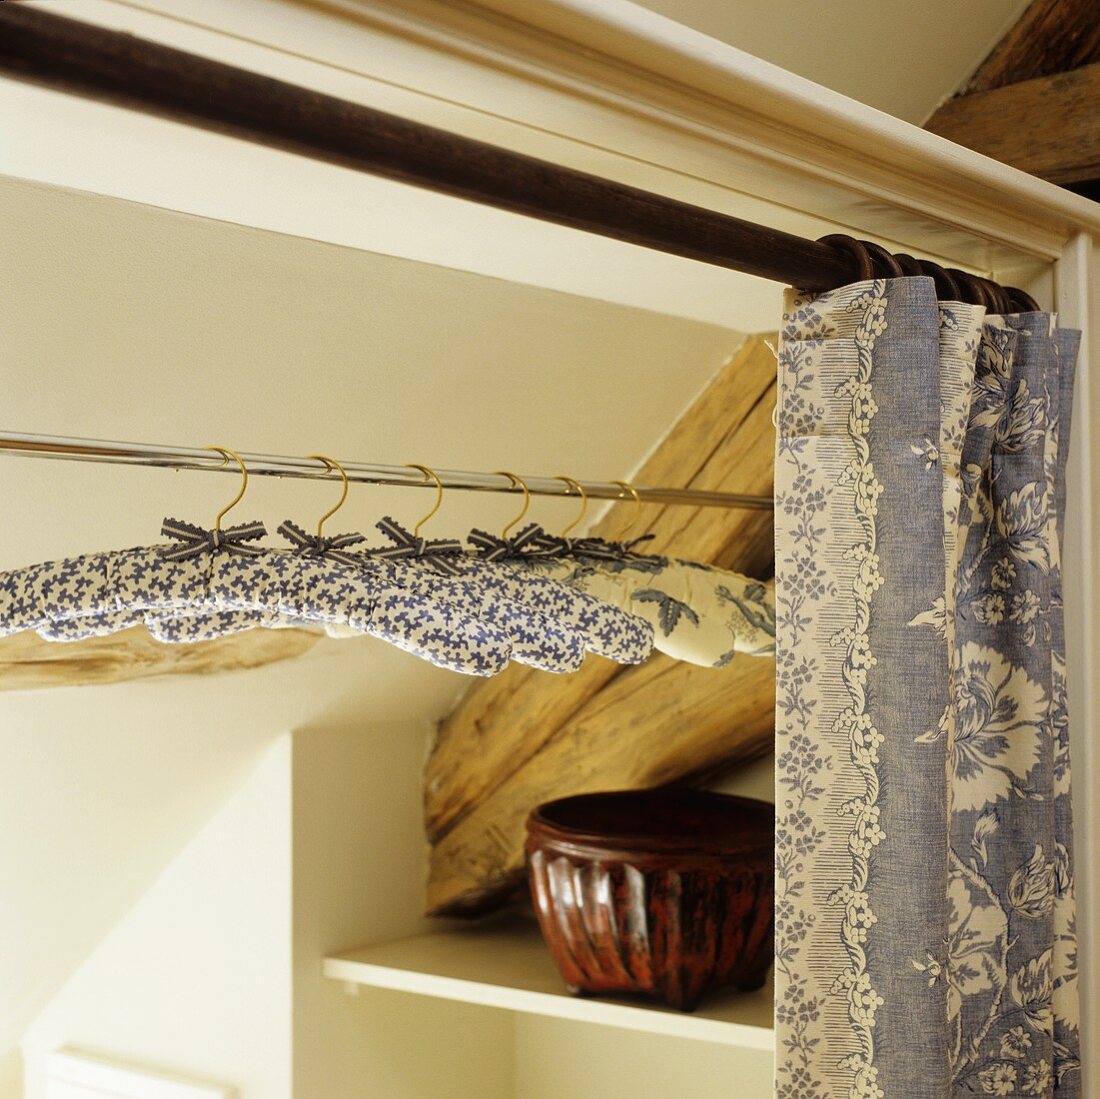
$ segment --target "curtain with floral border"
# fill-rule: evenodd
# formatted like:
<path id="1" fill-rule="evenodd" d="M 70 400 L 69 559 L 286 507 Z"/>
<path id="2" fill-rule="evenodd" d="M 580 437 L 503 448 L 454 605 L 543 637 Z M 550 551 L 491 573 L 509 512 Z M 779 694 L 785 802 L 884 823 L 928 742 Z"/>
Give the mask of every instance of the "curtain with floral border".
<path id="1" fill-rule="evenodd" d="M 781 330 L 776 478 L 777 743 L 776 1092 L 783 1099 L 937 1099 L 975 1095 L 1080 1096 L 1068 730 L 1060 572 L 1060 539 L 1065 507 L 1064 479 L 1077 334 L 1057 328 L 1047 313 L 988 318 L 979 306 L 937 302 L 931 279 L 865 281 L 813 298 L 789 293 Z"/>

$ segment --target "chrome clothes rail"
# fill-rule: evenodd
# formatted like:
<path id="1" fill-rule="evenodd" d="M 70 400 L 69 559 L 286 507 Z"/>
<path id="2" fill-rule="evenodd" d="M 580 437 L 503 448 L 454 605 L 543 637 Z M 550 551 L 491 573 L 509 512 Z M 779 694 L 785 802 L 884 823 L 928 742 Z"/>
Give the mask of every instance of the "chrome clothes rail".
<path id="1" fill-rule="evenodd" d="M 238 467 L 206 449 L 8 432 L 0 432 L 0 455 L 222 472 L 239 475 Z M 771 497 L 677 488 L 634 485 L 641 502 L 678 505 L 769 510 L 774 506 Z M 334 474 L 315 459 L 292 456 L 240 453 L 250 475 L 320 479 L 331 478 Z M 339 459 L 349 481 L 369 484 L 435 488 L 419 469 Z M 467 491 L 520 493 L 524 490 L 503 474 L 457 470 L 435 469 L 443 488 Z M 567 497 L 577 493 L 563 481 L 554 477 L 520 475 L 532 495 Z M 577 481 L 589 498 L 628 500 L 633 497 L 618 483 L 596 481 Z"/>

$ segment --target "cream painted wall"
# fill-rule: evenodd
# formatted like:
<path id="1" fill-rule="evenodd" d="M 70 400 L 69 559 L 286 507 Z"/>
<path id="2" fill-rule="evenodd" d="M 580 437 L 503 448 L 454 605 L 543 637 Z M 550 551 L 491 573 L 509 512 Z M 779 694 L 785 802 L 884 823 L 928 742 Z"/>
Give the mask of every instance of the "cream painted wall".
<path id="1" fill-rule="evenodd" d="M 402 720 L 379 723 L 347 719 L 278 736 L 243 783 L 80 967 L 29 1029 L 24 1044 L 27 1073 L 26 1099 L 43 1099 L 42 1057 L 65 1044 L 127 1062 L 234 1086 L 239 1099 L 348 1099 L 435 1095 L 511 1099 L 514 1073 L 511 1015 L 374 989 L 353 998 L 321 975 L 320 961 L 326 953 L 419 930 L 423 870 L 419 775 L 432 724 Z"/>
<path id="2" fill-rule="evenodd" d="M 51 187 L 0 179 L 4 424 L 7 429 L 281 451 L 465 467 L 618 477 L 630 471 L 742 339 L 726 329 Z M 446 712 L 467 681 L 382 644 L 362 639 L 323 643 L 298 661 L 245 673 L 35 693 L 0 693 L 0 1062 L 32 1018 L 282 733 L 319 724 L 431 721 Z M 154 541 L 165 513 L 207 521 L 236 488 L 230 477 L 12 459 L 3 462 L 0 569 L 90 550 Z M 240 515 L 276 524 L 288 515 L 309 521 L 336 496 L 327 487 L 256 479 Z M 364 528 L 387 511 L 410 523 L 430 504 L 429 493 L 355 489 L 337 529 Z M 515 511 L 512 499 L 449 496 L 434 528 L 440 533 L 501 524 Z M 553 525 L 574 508 L 539 504 L 536 514 Z"/>
<path id="3" fill-rule="evenodd" d="M 516 1082 L 511 1099 L 623 1099 L 663 1099 L 693 1096 L 735 1096 L 739 1099 L 765 1099 L 772 1094 L 772 1053 L 628 1031 L 616 1031 L 610 1041 L 605 1029 L 574 1021 L 517 1015 L 515 1021 Z"/>
<path id="4" fill-rule="evenodd" d="M 291 1099 L 291 975 L 290 738 L 284 735 L 271 747 L 240 789 L 224 804 L 74 974 L 26 1035 L 27 1098 L 43 1099 L 43 1053 L 67 1044 L 133 1064 L 236 1087 L 242 1099 Z"/>
<path id="5" fill-rule="evenodd" d="M 565 91 L 551 65 L 533 84 L 521 76 L 530 62 L 513 58 L 489 66 L 472 63 L 465 23 L 481 5 L 428 7 L 413 0 L 233 0 L 65 0 L 67 14 L 411 118 L 810 238 L 841 230 L 875 237 L 895 250 L 925 255 L 953 266 L 988 268 L 992 250 L 946 227 L 946 218 L 923 219 L 888 211 L 875 187 L 860 188 L 860 198 L 822 184 L 807 193 L 795 150 L 792 175 L 778 175 L 755 128 L 742 137 L 752 160 L 746 164 L 705 110 L 697 126 L 674 107 L 660 143 L 634 113 L 647 111 L 635 94 L 625 92 L 626 113 Z M 67 185 L 152 204 L 697 319 L 749 331 L 778 309 L 778 288 L 758 279 L 421 190 L 142 114 L 0 78 L 0 173 Z M 932 103 L 948 94 L 963 75 L 958 56 L 985 50 L 992 11 L 1009 0 L 977 0 L 955 13 L 944 0 L 916 7 L 890 3 L 854 15 L 849 3 L 819 7 L 783 0 L 776 6 L 750 0 L 744 3 L 677 3 L 668 13 L 724 36 L 812 78 L 838 51 L 844 59 L 824 81 L 846 92 L 858 91 L 869 64 L 851 65 L 850 55 L 891 59 L 877 86 Z M 636 5 L 608 0 L 481 0 L 486 7 L 538 21 L 554 10 L 568 26 L 599 11 L 633 29 L 661 35 L 670 21 Z M 899 82 L 891 52 L 913 32 L 929 51 Z M 702 35 L 685 36 L 700 57 L 732 53 Z M 771 77 L 817 99 L 818 88 L 776 69 Z M 425 46 L 435 31 L 455 36 L 441 53 Z M 566 51 L 599 60 L 599 46 Z M 393 22 L 411 27 L 408 36 L 385 31 Z M 751 119 L 758 105 L 740 104 L 737 114 Z M 489 14 L 490 39 L 506 33 Z M 952 34 L 936 40 L 949 14 Z M 536 72 L 547 63 L 535 49 Z M 769 68 L 743 57 L 757 73 Z"/>
<path id="6" fill-rule="evenodd" d="M 514 1069 L 512 1016 L 508 1013 L 381 989 L 361 989 L 355 997 L 321 974 L 320 959 L 329 954 L 415 933 L 430 922 L 420 918 L 426 862 L 421 815 L 420 771 L 433 728 L 403 721 L 382 725 L 315 726 L 295 733 L 293 740 L 293 941 L 294 985 L 293 1092 L 295 1099 L 402 1099 L 419 1095 L 511 1099 Z"/>
<path id="7" fill-rule="evenodd" d="M 921 126 L 938 104 L 957 90 L 1027 7 L 1030 0 L 923 0 L 919 3 L 888 2 L 868 3 L 863 0 L 733 0 L 638 0 L 638 4 L 864 103 Z"/>
<path id="8" fill-rule="evenodd" d="M 434 193 L 158 118 L 0 77 L 0 172 L 382 253 L 748 330 L 750 317 L 779 307 L 779 288 L 741 274 Z M 286 0 L 162 0 L 64 0 L 68 14 L 399 114 L 428 112 L 428 124 L 463 130 L 472 120 L 447 101 L 468 94 L 469 75 L 456 70 L 435 95 L 423 100 L 407 90 L 406 49 L 380 46 L 356 21 L 337 18 L 336 9 Z M 685 165 L 686 199 L 813 237 L 833 230 L 829 219 L 802 214 L 782 204 L 707 186 Z M 662 173 L 640 156 L 621 164 L 624 181 L 660 191 Z M 550 127 L 523 134 L 531 154 L 551 159 L 567 151 Z M 515 129 L 486 112 L 477 112 L 475 137 L 507 145 Z M 500 72 L 493 93 L 500 103 L 523 102 L 530 92 Z M 579 121 L 572 106 L 557 124 L 569 129 Z M 483 86 L 488 76 L 482 69 L 474 81 Z M 435 70 L 438 57 L 418 63 Z M 600 165 L 580 163 L 576 166 L 600 172 Z"/>

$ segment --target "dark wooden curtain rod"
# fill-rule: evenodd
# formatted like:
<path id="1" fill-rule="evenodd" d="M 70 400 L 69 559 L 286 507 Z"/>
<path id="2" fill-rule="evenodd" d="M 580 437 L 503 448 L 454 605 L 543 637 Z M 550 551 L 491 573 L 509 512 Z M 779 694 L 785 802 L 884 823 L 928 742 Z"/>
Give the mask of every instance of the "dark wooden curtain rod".
<path id="1" fill-rule="evenodd" d="M 306 156 L 574 228 L 818 292 L 874 275 L 932 274 L 942 297 L 976 301 L 1003 310 L 1027 298 L 1016 291 L 1016 299 L 992 283 L 905 256 L 893 257 L 883 249 L 842 236 L 814 241 L 519 154 L 324 94 L 135 37 L 11 1 L 0 3 L 0 73 L 200 126 Z"/>

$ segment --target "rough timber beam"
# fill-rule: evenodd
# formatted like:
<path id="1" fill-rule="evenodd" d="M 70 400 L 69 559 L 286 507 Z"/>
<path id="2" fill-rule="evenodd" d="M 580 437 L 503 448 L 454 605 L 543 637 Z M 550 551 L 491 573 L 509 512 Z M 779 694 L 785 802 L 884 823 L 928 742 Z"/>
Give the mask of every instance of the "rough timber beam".
<path id="1" fill-rule="evenodd" d="M 637 669 L 625 669 L 591 657 L 579 672 L 564 678 L 517 667 L 472 689 L 441 727 L 425 773 L 425 820 L 432 848 L 428 909 L 439 912 L 480 912 L 507 896 L 522 873 L 523 824 L 528 810 L 540 800 L 583 789 L 652 785 L 719 770 L 767 751 L 773 735 L 774 661 L 744 657 L 722 670 L 698 669 L 657 658 Z M 638 476 L 700 487 L 769 493 L 773 483 L 775 359 L 764 338 L 751 337 L 669 433 Z M 640 525 L 655 534 L 651 548 L 765 577 L 774 570 L 771 514 L 646 507 Z M 614 531 L 624 522 L 624 514 L 616 507 L 599 528 Z"/>

